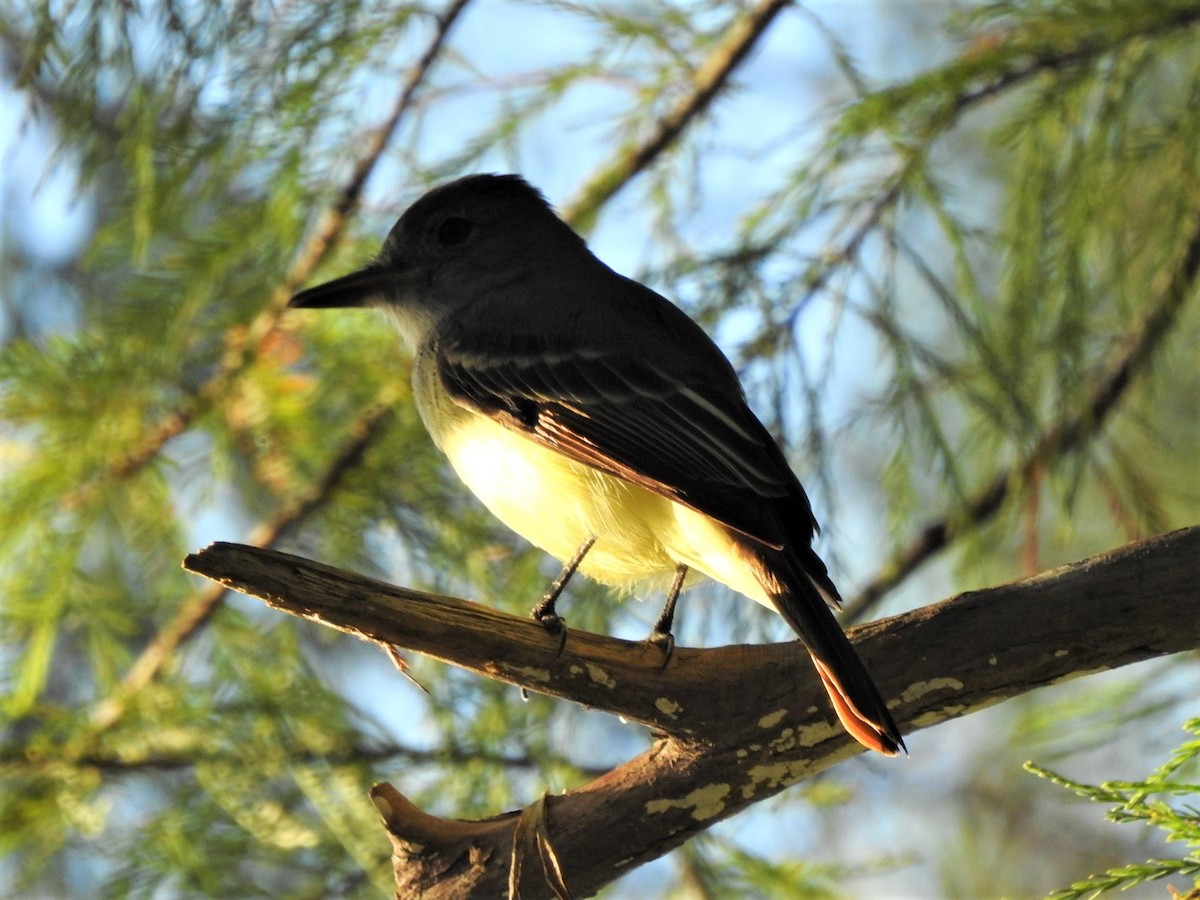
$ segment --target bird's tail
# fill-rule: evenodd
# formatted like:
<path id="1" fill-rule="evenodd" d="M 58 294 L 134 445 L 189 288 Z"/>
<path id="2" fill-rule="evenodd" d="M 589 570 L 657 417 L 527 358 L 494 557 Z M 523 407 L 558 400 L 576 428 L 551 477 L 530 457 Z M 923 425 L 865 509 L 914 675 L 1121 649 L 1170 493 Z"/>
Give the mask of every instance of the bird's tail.
<path id="1" fill-rule="evenodd" d="M 866 747 L 892 757 L 905 748 L 901 734 L 871 677 L 831 611 L 840 604 L 840 598 L 821 561 L 812 550 L 803 553 L 762 551 L 758 554 L 757 567 L 761 584 L 779 612 L 798 635 L 809 652 L 838 717 L 849 734 Z"/>

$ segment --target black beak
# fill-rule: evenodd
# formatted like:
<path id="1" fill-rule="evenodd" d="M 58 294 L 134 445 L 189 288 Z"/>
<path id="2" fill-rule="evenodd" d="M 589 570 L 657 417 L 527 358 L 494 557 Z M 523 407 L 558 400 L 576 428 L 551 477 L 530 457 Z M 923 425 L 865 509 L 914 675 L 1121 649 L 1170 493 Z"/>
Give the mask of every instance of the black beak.
<path id="1" fill-rule="evenodd" d="M 361 270 L 300 292 L 293 296 L 289 303 L 289 308 L 352 308 L 370 305 L 373 300 L 380 299 L 388 283 L 395 280 L 395 274 L 377 267 L 368 267 Z"/>

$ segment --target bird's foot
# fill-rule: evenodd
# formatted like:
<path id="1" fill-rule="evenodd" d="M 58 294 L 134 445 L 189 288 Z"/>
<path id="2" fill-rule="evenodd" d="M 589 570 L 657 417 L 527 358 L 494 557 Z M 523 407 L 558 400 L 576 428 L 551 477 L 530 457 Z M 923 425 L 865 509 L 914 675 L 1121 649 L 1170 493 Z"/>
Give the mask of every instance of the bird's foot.
<path id="1" fill-rule="evenodd" d="M 672 632 L 676 604 L 688 570 L 687 566 L 681 564 L 677 568 L 673 582 L 669 590 L 666 603 L 647 640 L 648 643 L 661 649 L 664 653 L 663 668 L 669 663 L 675 647 L 675 641 Z"/>
<path id="2" fill-rule="evenodd" d="M 566 639 L 567 633 L 566 622 L 555 610 L 554 606 L 557 599 L 557 594 L 552 595 L 548 594 L 539 604 L 532 609 L 530 615 L 533 620 L 537 622 L 551 635 L 560 638 L 555 656 L 561 655 Z"/>
<path id="3" fill-rule="evenodd" d="M 673 654 L 675 647 L 675 638 L 671 632 L 660 630 L 657 626 L 646 639 L 646 643 L 659 649 L 663 654 L 662 668 L 666 668 Z"/>

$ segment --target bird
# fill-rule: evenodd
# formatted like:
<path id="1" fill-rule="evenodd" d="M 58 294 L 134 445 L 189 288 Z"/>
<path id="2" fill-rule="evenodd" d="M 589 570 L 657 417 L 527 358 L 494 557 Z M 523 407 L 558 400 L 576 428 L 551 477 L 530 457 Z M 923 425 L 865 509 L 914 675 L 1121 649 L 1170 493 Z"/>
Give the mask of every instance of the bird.
<path id="1" fill-rule="evenodd" d="M 474 174 L 432 188 L 401 214 L 375 259 L 358 271 L 296 293 L 289 306 L 302 309 L 376 307 L 388 313 L 412 356 L 413 395 L 422 421 L 460 480 L 508 527 L 567 566 L 533 613 L 551 629 L 562 626 L 554 606 L 563 585 L 574 571 L 623 591 L 668 590 L 668 600 L 653 636 L 668 643 L 676 598 L 700 573 L 779 613 L 800 638 L 844 728 L 865 747 L 892 757 L 904 748 L 903 738 L 874 682 L 833 614 L 841 596 L 812 543 L 818 528 L 808 497 L 776 441 L 751 410 L 733 365 L 699 325 L 662 295 L 606 266 L 531 184 L 516 174 Z"/>

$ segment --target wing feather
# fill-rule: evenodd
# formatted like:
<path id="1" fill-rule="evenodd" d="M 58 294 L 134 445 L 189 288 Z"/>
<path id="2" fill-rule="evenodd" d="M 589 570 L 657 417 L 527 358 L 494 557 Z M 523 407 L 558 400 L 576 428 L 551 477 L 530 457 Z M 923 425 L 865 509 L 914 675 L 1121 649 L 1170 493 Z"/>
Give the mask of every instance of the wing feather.
<path id="1" fill-rule="evenodd" d="M 489 334 L 460 326 L 441 336 L 435 348 L 440 378 L 455 401 L 491 416 L 506 425 L 581 462 L 680 502 L 765 545 L 778 549 L 797 537 L 808 543 L 815 528 L 805 495 L 771 438 L 746 405 L 732 370 L 714 346 L 714 364 L 679 375 L 647 354 L 632 352 L 620 341 L 602 340 L 571 349 L 530 334 L 507 334 L 504 344 L 488 346 Z M 791 535 L 774 507 L 778 501 L 799 501 L 803 534 Z M 658 335 L 663 353 L 671 353 L 670 340 Z M 635 352 L 644 341 L 631 342 Z"/>

